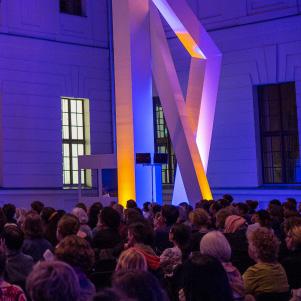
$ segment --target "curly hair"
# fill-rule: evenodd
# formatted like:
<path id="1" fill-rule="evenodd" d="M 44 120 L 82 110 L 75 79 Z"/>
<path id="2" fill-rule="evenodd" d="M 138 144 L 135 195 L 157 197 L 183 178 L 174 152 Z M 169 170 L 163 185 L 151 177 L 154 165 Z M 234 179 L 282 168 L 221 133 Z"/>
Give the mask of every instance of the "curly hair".
<path id="1" fill-rule="evenodd" d="M 280 242 L 276 236 L 274 235 L 273 231 L 264 227 L 260 227 L 257 229 L 248 237 L 249 241 L 249 247 L 250 249 L 254 254 L 256 258 L 264 262 L 269 262 L 269 263 L 277 261 L 279 250 Z"/>
<path id="2" fill-rule="evenodd" d="M 95 260 L 95 255 L 93 250 L 90 245 L 86 240 L 75 235 L 71 235 L 64 238 L 57 246 L 55 250 L 55 254 L 57 259 L 65 262 L 71 265 L 71 266 L 80 268 L 83 272 L 89 272 L 93 265 Z"/>
<path id="3" fill-rule="evenodd" d="M 72 267 L 65 263 L 57 261 L 52 261 L 50 262 L 46 261 L 35 265 L 32 271 L 29 275 L 27 279 L 27 290 L 30 296 L 33 301 L 58 301 L 62 300 L 69 301 L 76 301 L 80 300 L 80 287 L 78 278 Z"/>
<path id="4" fill-rule="evenodd" d="M 210 222 L 210 218 L 209 214 L 205 210 L 201 208 L 198 208 L 193 211 L 189 213 L 189 219 L 193 225 L 198 226 L 209 226 Z"/>

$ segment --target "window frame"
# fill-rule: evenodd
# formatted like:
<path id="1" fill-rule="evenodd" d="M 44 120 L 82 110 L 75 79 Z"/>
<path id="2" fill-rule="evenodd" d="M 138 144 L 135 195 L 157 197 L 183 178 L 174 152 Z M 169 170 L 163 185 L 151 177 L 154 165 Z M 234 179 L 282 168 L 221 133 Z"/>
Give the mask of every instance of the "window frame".
<path id="1" fill-rule="evenodd" d="M 81 185 L 85 186 L 87 182 L 87 176 L 86 171 L 80 171 L 79 169 L 75 170 L 73 168 L 73 158 L 74 160 L 73 151 L 73 145 L 83 145 L 83 154 L 81 155 L 86 155 L 86 147 L 87 143 L 86 138 L 85 109 L 85 99 L 81 98 L 65 97 L 61 97 L 62 113 L 62 144 L 63 166 L 63 187 L 78 187 L 78 182 L 79 174 L 78 174 L 76 183 L 73 179 L 74 175 L 74 172 L 84 172 L 81 176 Z M 72 100 L 81 101 L 82 112 L 80 113 L 77 112 L 77 102 L 76 105 L 76 110 L 75 114 L 82 114 L 82 124 L 83 139 L 72 139 L 72 117 L 71 102 Z M 67 99 L 68 107 L 68 134 L 69 138 L 64 138 L 64 127 L 63 116 L 64 113 L 63 108 L 63 101 Z M 65 178 L 65 170 L 66 172 L 64 161 L 66 157 L 68 158 L 69 162 L 70 183 L 66 183 Z M 64 145 L 68 145 L 69 149 L 68 156 L 64 155 Z M 78 128 L 77 124 L 75 128 Z M 79 156 L 77 153 L 77 158 Z"/>

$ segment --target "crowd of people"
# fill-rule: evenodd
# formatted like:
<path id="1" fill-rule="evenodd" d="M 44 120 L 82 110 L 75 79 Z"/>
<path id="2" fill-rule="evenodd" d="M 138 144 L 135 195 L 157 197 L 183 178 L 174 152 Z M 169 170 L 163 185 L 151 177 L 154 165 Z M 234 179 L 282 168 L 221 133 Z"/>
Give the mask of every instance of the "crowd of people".
<path id="1" fill-rule="evenodd" d="M 259 301 L 301 301 L 301 215 L 295 199 L 289 198 L 283 203 L 276 199 L 270 201 L 266 210 L 258 210 L 258 202 L 253 200 L 236 203 L 231 195 L 224 195 L 222 199 L 214 201 L 201 200 L 193 207 L 186 203 L 182 203 L 178 206 L 153 204 L 146 202 L 140 210 L 132 199 L 128 201 L 125 208 L 113 202 L 107 208 L 98 202 L 87 208 L 84 203 L 78 203 L 70 213 L 45 206 L 41 201 L 34 201 L 29 211 L 7 204 L 0 208 L 0 301 L 120 301 L 228 301 L 232 300 Z"/>

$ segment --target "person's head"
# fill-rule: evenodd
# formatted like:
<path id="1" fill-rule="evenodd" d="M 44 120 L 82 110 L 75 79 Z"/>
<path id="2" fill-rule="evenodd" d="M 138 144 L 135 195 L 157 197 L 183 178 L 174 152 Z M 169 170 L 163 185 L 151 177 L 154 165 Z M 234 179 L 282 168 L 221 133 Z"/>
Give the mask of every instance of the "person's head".
<path id="1" fill-rule="evenodd" d="M 100 212 L 103 207 L 101 203 L 100 202 L 96 202 L 92 204 L 88 211 L 89 226 L 92 228 L 95 228 L 97 224 L 98 218 L 98 216 Z"/>
<path id="2" fill-rule="evenodd" d="M 184 224 L 176 224 L 171 227 L 169 235 L 169 240 L 175 244 L 181 249 L 185 248 L 188 244 L 190 239 L 190 228 Z"/>
<path id="3" fill-rule="evenodd" d="M 150 207 L 151 203 L 150 202 L 147 202 L 143 203 L 143 211 L 148 212 L 150 211 Z"/>
<path id="4" fill-rule="evenodd" d="M 269 212 L 266 210 L 260 210 L 255 213 L 255 221 L 260 224 L 261 227 L 271 228 L 271 218 Z"/>
<path id="5" fill-rule="evenodd" d="M 19 251 L 22 247 L 24 239 L 24 234 L 22 230 L 16 225 L 12 224 L 7 224 L 4 228 L 3 232 L 3 236 L 5 244 L 8 250 L 17 251 Z"/>
<path id="6" fill-rule="evenodd" d="M 297 202 L 295 198 L 287 198 L 286 201 L 286 203 L 290 204 L 291 208 L 293 208 L 295 211 L 297 208 Z"/>
<path id="7" fill-rule="evenodd" d="M 281 200 L 276 199 L 272 199 L 269 203 L 269 205 L 273 205 L 280 206 L 282 205 L 280 201 Z"/>
<path id="8" fill-rule="evenodd" d="M 48 224 L 51 216 L 56 212 L 54 208 L 50 207 L 44 207 L 41 212 L 40 215 L 44 224 Z"/>
<path id="9" fill-rule="evenodd" d="M 16 209 L 15 205 L 11 204 L 4 204 L 3 208 L 1 209 L 3 209 L 3 213 L 4 213 L 6 217 L 8 222 L 9 222 L 13 219 L 14 219 L 16 211 Z"/>
<path id="10" fill-rule="evenodd" d="M 210 223 L 210 217 L 206 210 L 205 210 L 201 208 L 198 208 L 193 211 L 189 213 L 189 219 L 192 225 L 196 227 L 197 228 L 205 227 L 205 228 L 209 227 Z"/>
<path id="11" fill-rule="evenodd" d="M 45 261 L 39 263 L 35 265 L 32 271 L 29 275 L 27 279 L 27 291 L 29 294 L 32 301 L 80 301 L 80 287 L 78 278 L 76 274 L 72 268 L 67 264 L 63 262 L 57 261 Z"/>
<path id="12" fill-rule="evenodd" d="M 122 252 L 118 260 L 116 268 L 116 271 L 120 271 L 137 270 L 147 271 L 148 268 L 146 260 L 144 255 L 136 249 L 134 248 L 130 248 Z"/>
<path id="13" fill-rule="evenodd" d="M 249 208 L 247 204 L 245 203 L 238 203 L 237 205 L 236 203 L 237 213 L 238 215 L 243 217 L 247 215 L 249 211 Z"/>
<path id="14" fill-rule="evenodd" d="M 245 219 L 243 217 L 236 215 L 231 215 L 226 218 L 225 223 L 224 232 L 227 233 L 234 233 L 243 229 L 246 229 L 247 224 Z"/>
<path id="15" fill-rule="evenodd" d="M 69 264 L 73 267 L 81 268 L 80 269 L 85 272 L 89 272 L 93 265 L 95 260 L 94 252 L 90 245 L 86 240 L 75 235 L 69 235 L 59 242 L 55 250 L 55 254 L 57 259 L 65 262 Z"/>
<path id="16" fill-rule="evenodd" d="M 225 237 L 221 232 L 217 231 L 212 231 L 204 235 L 200 242 L 200 250 L 201 254 L 205 255 L 209 255 L 217 259 L 221 262 L 229 262 L 231 257 L 231 248 L 229 243 Z"/>
<path id="17" fill-rule="evenodd" d="M 57 228 L 57 237 L 58 241 L 62 240 L 64 238 L 69 235 L 75 235 L 78 233 L 80 226 L 80 225 L 79 221 L 77 217 L 71 214 L 66 214 L 59 220 Z"/>
<path id="18" fill-rule="evenodd" d="M 120 225 L 121 219 L 120 215 L 117 211 L 110 207 L 105 207 L 100 211 L 99 218 L 99 225 L 102 227 L 106 227 L 117 231 Z"/>
<path id="19" fill-rule="evenodd" d="M 25 235 L 25 237 L 32 239 L 37 238 L 42 238 L 44 234 L 42 220 L 39 214 L 35 211 L 30 211 L 25 215 L 25 219 L 23 225 L 23 231 Z"/>
<path id="20" fill-rule="evenodd" d="M 253 214 L 253 212 L 254 214 L 259 204 L 257 200 L 246 200 L 246 203 L 249 209 L 249 213 Z"/>
<path id="21" fill-rule="evenodd" d="M 214 301 L 228 301 L 233 300 L 232 293 L 226 273 L 221 263 L 216 259 L 210 256 L 194 253 L 183 265 L 182 271 L 183 287 L 184 292 L 186 300 L 193 301 L 207 300 Z"/>
<path id="22" fill-rule="evenodd" d="M 223 199 L 228 200 L 230 204 L 234 201 L 234 199 L 232 195 L 228 194 L 224 194 L 223 197 Z"/>
<path id="23" fill-rule="evenodd" d="M 137 208 L 137 203 L 133 200 L 131 199 L 127 201 L 126 206 L 127 209 L 133 208 Z"/>
<path id="24" fill-rule="evenodd" d="M 260 227 L 255 230 L 248 236 L 249 248 L 249 254 L 251 258 L 257 262 L 262 261 L 260 262 L 272 263 L 277 261 L 280 243 L 278 239 L 274 234 L 273 231 L 264 227 Z"/>
<path id="25" fill-rule="evenodd" d="M 81 208 L 87 213 L 88 212 L 87 207 L 85 204 L 86 203 L 80 202 L 78 203 L 77 203 L 75 207 L 80 208 Z"/>
<path id="26" fill-rule="evenodd" d="M 31 209 L 35 211 L 39 214 L 40 214 L 44 207 L 44 203 L 40 201 L 33 201 L 31 204 Z"/>
<path id="27" fill-rule="evenodd" d="M 216 228 L 219 229 L 223 229 L 225 225 L 226 218 L 229 216 L 234 214 L 235 212 L 234 208 L 232 206 L 228 206 L 230 207 L 224 208 L 222 209 L 217 212 L 216 217 Z"/>
<path id="28" fill-rule="evenodd" d="M 128 228 L 128 241 L 129 245 L 133 246 L 137 243 L 148 245 L 152 245 L 154 240 L 154 233 L 152 228 L 149 224 L 145 223 L 132 223 Z"/>
<path id="29" fill-rule="evenodd" d="M 161 209 L 161 215 L 164 222 L 167 226 L 171 226 L 176 223 L 179 216 L 179 211 L 177 207 L 173 205 L 163 205 Z"/>
<path id="30" fill-rule="evenodd" d="M 288 249 L 291 250 L 301 249 L 301 225 L 297 225 L 299 226 L 295 226 L 288 231 L 286 238 L 286 244 Z"/>
<path id="31" fill-rule="evenodd" d="M 77 217 L 81 225 L 89 223 L 88 222 L 88 216 L 85 210 L 79 207 L 75 207 L 72 211 L 71 214 L 72 214 Z"/>
<path id="32" fill-rule="evenodd" d="M 134 271 L 122 271 L 115 273 L 113 277 L 112 282 L 113 289 L 117 289 L 124 293 L 127 297 L 132 298 L 138 301 L 167 301 L 168 299 L 157 278 L 150 273 L 146 271 L 132 270 Z"/>
<path id="33" fill-rule="evenodd" d="M 131 209 L 126 209 L 124 212 L 124 220 L 127 225 L 129 225 L 133 223 L 142 222 L 145 220 L 141 211 L 137 210 L 139 208 L 129 208 Z"/>
<path id="34" fill-rule="evenodd" d="M 301 226 L 301 217 L 294 216 L 286 219 L 285 220 L 283 224 L 284 233 L 287 235 L 289 231 L 293 228 L 297 226 Z"/>

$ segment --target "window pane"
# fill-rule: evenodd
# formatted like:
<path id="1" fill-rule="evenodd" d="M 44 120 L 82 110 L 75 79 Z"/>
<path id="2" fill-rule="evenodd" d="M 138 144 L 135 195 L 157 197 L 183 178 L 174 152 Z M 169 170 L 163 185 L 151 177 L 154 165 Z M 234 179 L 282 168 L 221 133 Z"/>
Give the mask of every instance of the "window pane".
<path id="1" fill-rule="evenodd" d="M 68 157 L 65 157 L 63 161 L 64 162 L 63 165 L 64 163 L 64 168 L 62 169 L 66 170 L 70 170 L 70 161 Z"/>
<path id="2" fill-rule="evenodd" d="M 77 114 L 77 125 L 79 126 L 83 126 L 83 115 L 81 114 Z"/>
<path id="3" fill-rule="evenodd" d="M 63 144 L 63 152 L 64 156 L 69 156 L 69 145 L 67 144 Z"/>
<path id="4" fill-rule="evenodd" d="M 78 138 L 79 140 L 83 140 L 84 136 L 83 135 L 83 127 L 79 127 L 77 128 L 78 130 Z"/>
<path id="5" fill-rule="evenodd" d="M 84 155 L 84 145 L 80 144 L 78 146 L 78 155 Z"/>
<path id="6" fill-rule="evenodd" d="M 72 176 L 73 180 L 73 184 L 78 184 L 78 171 L 73 171 Z"/>
<path id="7" fill-rule="evenodd" d="M 71 100 L 71 113 L 76 113 L 76 107 L 77 109 L 76 104 L 76 100 Z"/>
<path id="8" fill-rule="evenodd" d="M 77 127 L 73 127 L 71 128 L 72 134 L 72 139 L 78 139 L 77 131 Z"/>
<path id="9" fill-rule="evenodd" d="M 70 184 L 70 171 L 64 171 L 64 184 Z"/>
<path id="10" fill-rule="evenodd" d="M 72 155 L 73 157 L 77 157 L 78 155 L 78 145 L 77 144 L 73 144 L 72 147 Z"/>
<path id="11" fill-rule="evenodd" d="M 82 112 L 83 101 L 82 100 L 78 100 L 77 103 L 77 111 L 78 113 L 82 113 Z"/>
<path id="12" fill-rule="evenodd" d="M 71 124 L 72 126 L 76 126 L 77 124 L 77 120 L 76 115 L 78 114 L 72 113 L 71 116 Z"/>
<path id="13" fill-rule="evenodd" d="M 76 157 L 75 159 L 73 156 L 72 160 L 72 164 L 73 170 L 78 170 L 78 158 Z"/>
<path id="14" fill-rule="evenodd" d="M 69 130 L 68 126 L 63 126 L 63 139 L 69 139 Z"/>

